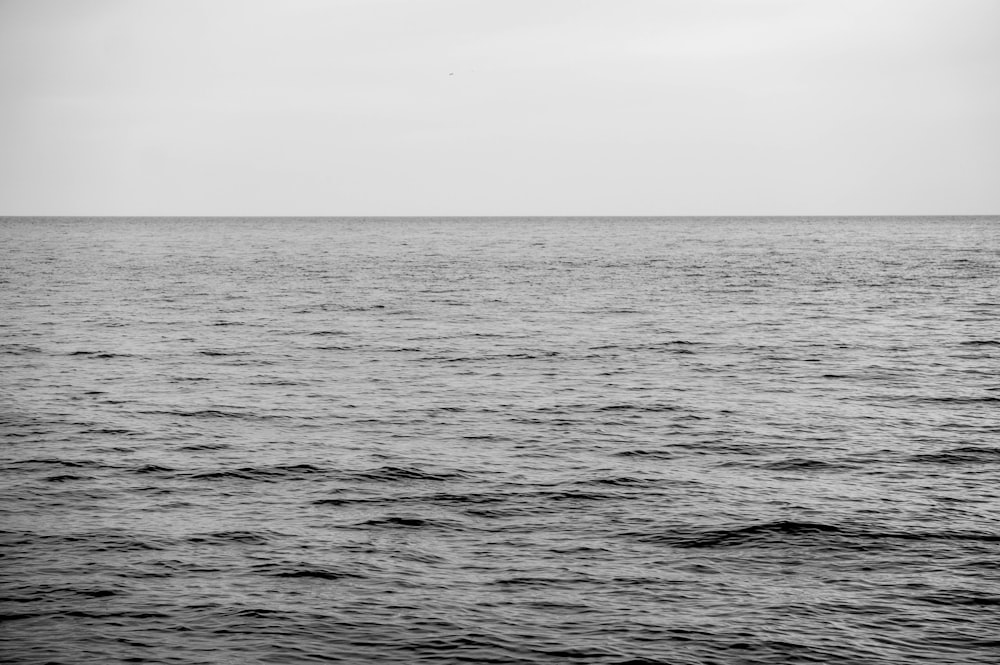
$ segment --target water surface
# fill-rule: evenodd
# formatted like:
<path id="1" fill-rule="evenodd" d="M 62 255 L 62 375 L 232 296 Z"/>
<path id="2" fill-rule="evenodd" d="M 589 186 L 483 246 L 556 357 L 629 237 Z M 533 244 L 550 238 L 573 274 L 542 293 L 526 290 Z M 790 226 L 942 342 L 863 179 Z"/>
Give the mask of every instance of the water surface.
<path id="1" fill-rule="evenodd" d="M 448 219 L 0 219 L 0 386 L 3 654 L 17 663 L 156 663 L 463 662 L 536 663 L 996 663 L 1000 648 L 1000 218 Z"/>

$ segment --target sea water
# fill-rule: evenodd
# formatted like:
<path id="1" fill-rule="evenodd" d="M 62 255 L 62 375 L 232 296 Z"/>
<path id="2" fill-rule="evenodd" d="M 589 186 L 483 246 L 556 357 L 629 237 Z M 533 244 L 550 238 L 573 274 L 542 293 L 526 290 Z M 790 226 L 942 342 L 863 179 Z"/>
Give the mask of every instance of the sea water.
<path id="1" fill-rule="evenodd" d="M 0 220 L 0 357 L 2 657 L 16 663 L 698 663 L 1000 663 L 1000 217 L 926 218 L 337 218 L 8 218 Z"/>

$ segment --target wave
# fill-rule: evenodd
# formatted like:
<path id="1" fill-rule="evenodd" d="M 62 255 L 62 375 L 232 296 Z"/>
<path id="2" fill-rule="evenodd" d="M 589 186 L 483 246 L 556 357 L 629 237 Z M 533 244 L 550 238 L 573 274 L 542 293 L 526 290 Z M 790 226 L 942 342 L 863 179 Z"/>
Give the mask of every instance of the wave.
<path id="1" fill-rule="evenodd" d="M 350 474 L 354 479 L 384 482 L 417 481 L 446 481 L 464 478 L 465 474 L 459 472 L 431 471 L 410 467 L 385 466 L 369 470 L 357 472 Z"/>
<path id="2" fill-rule="evenodd" d="M 303 569 L 284 572 L 274 573 L 270 576 L 281 578 L 303 578 L 329 580 L 338 580 L 348 578 L 362 578 L 363 576 L 345 572 L 326 569 Z"/>
<path id="3" fill-rule="evenodd" d="M 658 412 L 677 411 L 682 409 L 676 405 L 661 403 L 643 404 L 614 404 L 600 407 L 596 410 L 601 412 L 616 411 L 628 411 L 651 412 Z"/>
<path id="4" fill-rule="evenodd" d="M 189 451 L 200 451 L 219 450 L 231 448 L 233 444 L 223 443 L 209 443 L 193 444 L 179 447 L 178 450 Z"/>
<path id="5" fill-rule="evenodd" d="M 355 497 L 351 498 L 343 497 L 337 498 L 319 499 L 311 502 L 312 505 L 339 506 L 346 506 L 362 504 L 381 504 L 394 503 L 396 500 L 390 497 L 372 498 L 363 498 Z"/>
<path id="6" fill-rule="evenodd" d="M 385 516 L 387 517 L 374 518 L 357 523 L 355 526 L 393 528 L 455 528 L 455 524 L 444 521 L 417 517 L 395 516 Z"/>
<path id="7" fill-rule="evenodd" d="M 857 467 L 853 465 L 829 462 L 821 460 L 805 458 L 789 458 L 755 465 L 750 465 L 761 469 L 783 471 L 839 471 L 856 469 Z"/>
<path id="8" fill-rule="evenodd" d="M 123 428 L 95 428 L 93 429 L 88 429 L 83 431 L 84 434 L 122 435 L 136 436 L 140 434 L 140 432 Z"/>
<path id="9" fill-rule="evenodd" d="M 33 345 L 14 343 L 7 343 L 3 344 L 0 344 L 0 353 L 12 355 L 25 355 L 42 353 L 44 351 L 41 348 Z"/>
<path id="10" fill-rule="evenodd" d="M 250 572 L 254 574 L 268 577 L 286 579 L 323 580 L 331 581 L 354 578 L 360 579 L 367 577 L 359 572 L 347 570 L 340 567 L 335 567 L 325 564 L 303 561 L 295 561 L 282 559 L 262 562 L 250 566 Z"/>
<path id="11" fill-rule="evenodd" d="M 649 459 L 659 459 L 668 460 L 677 458 L 678 454 L 674 452 L 670 452 L 663 450 L 633 449 L 611 453 L 615 456 L 622 457 L 633 457 Z"/>
<path id="12" fill-rule="evenodd" d="M 107 465 L 91 460 L 70 460 L 54 458 L 34 458 L 30 459 L 10 462 L 11 465 L 23 465 L 27 466 L 32 465 L 53 465 L 74 468 L 89 468 L 104 467 Z"/>
<path id="13" fill-rule="evenodd" d="M 990 396 L 971 396 L 969 397 L 929 397 L 921 398 L 917 401 L 929 403 L 956 404 L 966 404 L 995 403 L 1000 402 L 1000 397 Z"/>
<path id="14" fill-rule="evenodd" d="M 940 591 L 936 593 L 917 596 L 916 600 L 937 605 L 954 606 L 972 606 L 993 608 L 1000 607 L 1000 595 L 992 594 L 976 589 L 955 589 Z"/>
<path id="15" fill-rule="evenodd" d="M 268 531 L 255 531 L 233 530 L 231 531 L 221 531 L 202 534 L 196 534 L 188 537 L 186 542 L 201 544 L 224 545 L 234 544 L 255 545 L 264 545 L 284 536 L 284 534 Z"/>
<path id="16" fill-rule="evenodd" d="M 49 552 L 60 550 L 77 550 L 93 553 L 167 551 L 176 544 L 167 538 L 151 538 L 119 531 L 106 530 L 70 533 L 66 534 L 42 534 L 27 532 L 17 533 L 7 532 L 3 535 L 16 537 L 17 542 L 9 543 L 24 546 L 38 546 Z"/>
<path id="17" fill-rule="evenodd" d="M 245 467 L 187 474 L 188 479 L 199 480 L 249 480 L 263 482 L 273 482 L 292 479 L 299 479 L 317 474 L 328 474 L 329 470 L 309 464 L 296 464 L 292 465 L 279 465 L 259 467 Z"/>
<path id="18" fill-rule="evenodd" d="M 596 478 L 579 481 L 575 484 L 586 485 L 592 485 L 620 487 L 637 487 L 644 488 L 659 485 L 660 483 L 656 481 L 630 476 L 614 476 L 610 477 Z"/>
<path id="19" fill-rule="evenodd" d="M 810 538 L 823 534 L 839 534 L 843 531 L 836 526 L 821 523 L 790 521 L 785 520 L 727 529 L 717 529 L 698 531 L 690 534 L 680 533 L 652 535 L 642 539 L 649 542 L 660 542 L 681 548 L 704 548 L 727 547 L 775 541 L 785 542 Z"/>
<path id="20" fill-rule="evenodd" d="M 165 415 L 189 418 L 243 418 L 252 417 L 251 414 L 242 413 L 230 411 L 225 411 L 217 409 L 202 409 L 193 411 L 164 410 L 150 411 L 141 411 L 140 413 L 147 415 Z"/>
<path id="21" fill-rule="evenodd" d="M 144 415 L 170 416 L 184 418 L 211 419 L 241 419 L 255 421 L 288 420 L 291 416 L 279 414 L 256 413 L 244 411 L 239 411 L 217 408 L 209 408 L 189 411 L 181 410 L 145 410 L 137 412 Z M 312 419 L 307 417 L 301 419 L 306 420 Z M 241 407 L 228 407 L 232 409 Z"/>
<path id="22" fill-rule="evenodd" d="M 90 480 L 94 478 L 90 476 L 83 476 L 68 474 L 61 474 L 43 478 L 47 482 L 59 482 L 57 483 L 79 480 Z"/>
<path id="23" fill-rule="evenodd" d="M 1000 447 L 988 447 L 964 446 L 934 453 L 920 454 L 910 456 L 907 461 L 918 463 L 947 464 L 994 463 L 1000 462 Z"/>
<path id="24" fill-rule="evenodd" d="M 135 358 L 133 354 L 92 351 L 86 351 L 82 350 L 68 353 L 69 356 L 83 356 L 91 358 L 100 359 L 127 358 Z"/>
<path id="25" fill-rule="evenodd" d="M 132 473 L 141 474 L 148 474 L 167 473 L 174 472 L 175 469 L 168 467 L 152 464 L 147 464 L 130 470 Z"/>
<path id="26" fill-rule="evenodd" d="M 817 546 L 850 549 L 868 550 L 875 546 L 875 542 L 898 541 L 927 541 L 976 542 L 993 543 L 1000 542 L 1000 534 L 973 532 L 914 532 L 869 531 L 823 523 L 788 520 L 781 520 L 759 524 L 719 529 L 686 529 L 667 533 L 629 534 L 644 542 L 664 544 L 679 548 L 718 548 L 781 545 Z"/>

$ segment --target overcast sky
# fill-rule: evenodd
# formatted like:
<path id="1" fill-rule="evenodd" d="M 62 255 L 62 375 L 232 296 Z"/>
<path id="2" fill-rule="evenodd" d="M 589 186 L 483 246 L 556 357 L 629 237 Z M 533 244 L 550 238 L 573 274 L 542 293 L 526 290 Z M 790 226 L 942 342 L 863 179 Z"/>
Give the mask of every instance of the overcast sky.
<path id="1" fill-rule="evenodd" d="M 1000 0 L 0 0 L 0 215 L 536 215 L 1000 214 Z"/>

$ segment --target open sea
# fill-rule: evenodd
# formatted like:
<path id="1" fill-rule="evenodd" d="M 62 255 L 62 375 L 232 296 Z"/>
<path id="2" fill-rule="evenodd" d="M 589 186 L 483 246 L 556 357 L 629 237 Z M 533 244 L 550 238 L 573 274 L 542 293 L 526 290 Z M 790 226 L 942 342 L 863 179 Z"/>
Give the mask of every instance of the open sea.
<path id="1" fill-rule="evenodd" d="M 991 664 L 1000 663 L 1000 217 L 784 218 L 0 218 L 0 661 L 31 664 L 563 663 L 568 664 Z"/>

